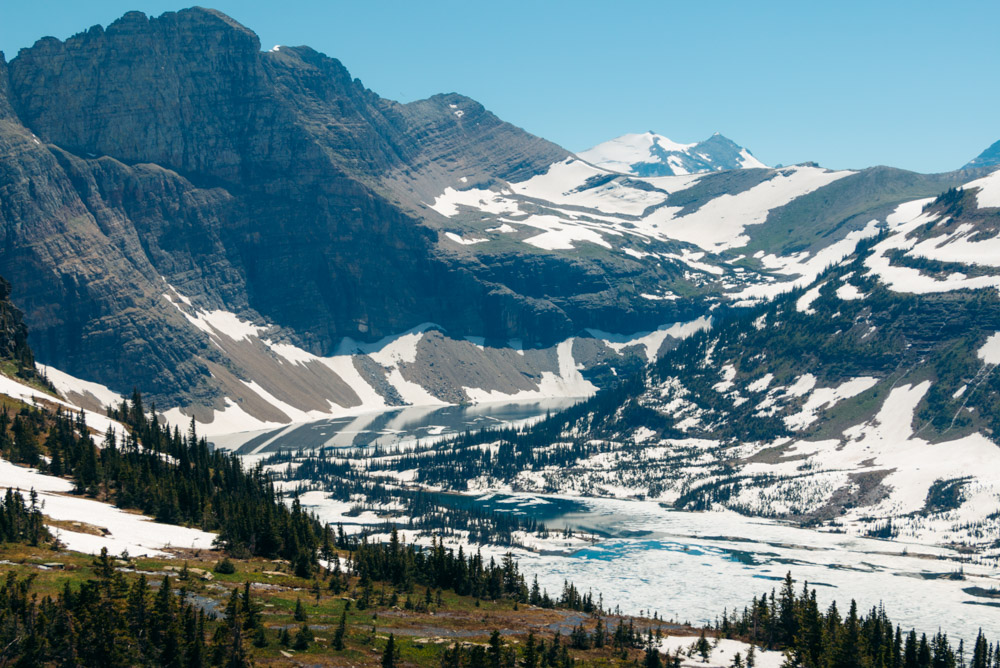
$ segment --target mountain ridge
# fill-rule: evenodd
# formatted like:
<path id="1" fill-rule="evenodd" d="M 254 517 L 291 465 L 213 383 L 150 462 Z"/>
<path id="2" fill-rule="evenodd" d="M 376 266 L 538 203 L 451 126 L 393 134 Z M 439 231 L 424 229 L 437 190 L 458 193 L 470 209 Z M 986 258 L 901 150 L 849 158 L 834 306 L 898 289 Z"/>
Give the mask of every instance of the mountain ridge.
<path id="1" fill-rule="evenodd" d="M 1000 166 L 1000 140 L 991 145 L 975 158 L 961 168 L 964 169 L 972 169 L 986 167 L 995 167 Z"/>
<path id="2" fill-rule="evenodd" d="M 137 384 L 161 406 L 218 428 L 231 417 L 269 426 L 349 411 L 590 391 L 672 347 L 694 327 L 809 280 L 830 260 L 845 256 L 895 204 L 960 185 L 969 174 L 917 177 L 898 171 L 833 172 L 816 167 L 754 168 L 665 177 L 628 175 L 590 165 L 561 148 L 500 120 L 476 101 L 452 92 L 405 104 L 381 98 L 352 77 L 341 62 L 304 46 L 261 50 L 256 34 L 217 12 L 192 8 L 151 18 L 135 12 L 62 41 L 46 37 L 0 66 L 0 230 L 7 241 L 0 272 L 12 279 L 40 361 L 122 392 Z M 385 346 L 366 354 L 337 355 L 348 340 Z M 837 185 L 851 180 L 865 195 Z"/>
<path id="3" fill-rule="evenodd" d="M 749 168 L 768 168 L 747 150 L 717 132 L 707 139 L 700 142 L 689 144 L 678 143 L 652 131 L 639 134 L 627 134 L 602 143 L 576 154 L 582 159 L 600 167 L 637 176 L 650 177 L 672 176 Z"/>
<path id="4" fill-rule="evenodd" d="M 37 351 L 45 363 L 122 390 L 136 382 L 165 405 L 226 407 L 225 396 L 278 420 L 283 413 L 245 385 L 264 367 L 290 364 L 267 349 L 224 354 L 182 308 L 170 307 L 175 293 L 195 302 L 195 312 L 226 312 L 247 322 L 270 323 L 274 337 L 324 357 L 333 353 L 344 338 L 373 342 L 434 321 L 460 345 L 469 334 L 493 342 L 520 339 L 529 347 L 553 346 L 589 325 L 607 329 L 629 305 L 609 298 L 588 303 L 574 277 L 587 272 L 600 292 L 608 289 L 596 271 L 577 258 L 495 256 L 489 281 L 479 277 L 483 263 L 438 245 L 437 214 L 420 203 L 447 183 L 528 177 L 569 153 L 501 121 L 469 98 L 445 94 L 405 105 L 382 99 L 354 80 L 340 63 L 304 46 L 262 52 L 254 33 L 209 11 L 183 10 L 152 18 L 131 12 L 106 28 L 96 27 L 63 41 L 45 37 L 0 70 L 5 177 L 0 222 L 9 244 L 0 268 L 15 279 Z M 325 371 L 318 390 L 339 405 L 356 401 L 335 388 L 343 381 Z M 293 385 L 271 390 L 307 411 L 327 405 L 289 396 Z M 552 277 L 545 292 L 526 293 L 540 272 Z M 542 371 L 558 371 L 552 360 L 528 370 L 532 388 Z M 665 320 L 646 316 L 651 330 Z M 465 385 L 487 377 L 477 370 Z M 387 373 L 376 365 L 361 375 Z"/>

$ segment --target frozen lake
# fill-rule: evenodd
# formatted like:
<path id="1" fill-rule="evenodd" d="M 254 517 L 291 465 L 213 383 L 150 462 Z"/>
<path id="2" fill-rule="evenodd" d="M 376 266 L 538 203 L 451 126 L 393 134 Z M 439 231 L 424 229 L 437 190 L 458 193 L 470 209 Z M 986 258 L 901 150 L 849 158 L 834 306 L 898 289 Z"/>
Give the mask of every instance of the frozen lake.
<path id="1" fill-rule="evenodd" d="M 656 611 L 664 618 L 698 623 L 712 621 L 725 609 L 743 608 L 754 597 L 778 587 L 789 570 L 800 588 L 803 580 L 810 582 L 824 608 L 834 599 L 843 614 L 854 597 L 862 610 L 884 603 L 893 622 L 931 634 L 939 629 L 972 642 L 980 627 L 993 638 L 1000 637 L 1000 568 L 995 564 L 965 563 L 954 550 L 812 530 L 726 512 L 691 513 L 668 510 L 655 502 L 501 493 L 462 499 L 491 510 L 532 515 L 552 530 L 567 527 L 598 536 L 596 542 L 564 541 L 554 530 L 551 537 L 517 553 L 528 576 L 536 575 L 551 594 L 560 592 L 564 579 L 603 595 L 605 600 L 627 612 Z M 258 432 L 227 435 L 213 440 L 252 459 L 284 449 L 347 448 L 429 443 L 467 430 L 529 423 L 578 401 L 576 399 L 405 409 L 325 420 Z M 351 503 L 333 501 L 317 490 L 302 501 L 324 521 L 349 525 L 382 524 L 383 519 L 347 516 Z M 502 555 L 504 547 L 483 547 L 484 554 Z"/>
<path id="2" fill-rule="evenodd" d="M 779 586 L 789 570 L 800 588 L 803 579 L 811 583 L 824 607 L 835 599 L 843 615 L 854 597 L 863 611 L 883 602 L 893 622 L 929 633 L 939 630 L 972 641 L 980 627 L 991 637 L 1000 636 L 1000 570 L 994 565 L 960 563 L 952 550 L 803 529 L 776 522 L 717 512 L 694 513 L 671 511 L 651 502 L 598 499 L 573 499 L 587 506 L 546 520 L 548 528 L 567 526 L 603 534 L 598 542 L 566 554 L 524 553 L 521 566 L 552 592 L 560 592 L 564 578 L 580 587 L 603 593 L 605 599 L 629 611 L 655 610 L 670 620 L 710 622 L 725 609 L 742 609 L 752 598 Z M 532 514 L 546 515 L 545 497 L 533 497 L 520 507 Z M 991 598 L 976 589 L 996 589 L 997 598 Z M 565 498 L 551 498 L 561 507 Z"/>
<path id="3" fill-rule="evenodd" d="M 428 442 L 453 436 L 468 430 L 473 431 L 492 427 L 524 425 L 544 418 L 548 412 L 557 412 L 580 402 L 580 398 L 558 398 L 533 401 L 488 403 L 426 407 L 406 407 L 392 410 L 326 419 L 267 430 L 220 435 L 209 438 L 215 446 L 233 450 L 242 455 L 261 455 L 288 449 L 346 448 L 402 445 L 419 441 Z"/>

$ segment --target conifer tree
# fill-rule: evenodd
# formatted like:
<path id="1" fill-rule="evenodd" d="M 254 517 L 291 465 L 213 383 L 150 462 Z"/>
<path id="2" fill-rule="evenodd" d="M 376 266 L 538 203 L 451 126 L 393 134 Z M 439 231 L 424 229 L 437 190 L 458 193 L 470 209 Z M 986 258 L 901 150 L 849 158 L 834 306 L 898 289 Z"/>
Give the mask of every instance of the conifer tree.
<path id="1" fill-rule="evenodd" d="M 303 622 L 306 621 L 307 617 L 304 607 L 302 606 L 301 599 L 297 598 L 295 607 L 293 617 L 295 621 Z"/>
<path id="2" fill-rule="evenodd" d="M 335 651 L 342 651 L 344 648 L 344 642 L 346 631 L 346 606 L 343 611 L 333 637 L 332 646 Z"/>
<path id="3" fill-rule="evenodd" d="M 387 643 L 382 656 L 381 663 L 382 668 L 395 668 L 398 663 L 398 650 L 394 638 L 394 634 L 390 633 Z"/>

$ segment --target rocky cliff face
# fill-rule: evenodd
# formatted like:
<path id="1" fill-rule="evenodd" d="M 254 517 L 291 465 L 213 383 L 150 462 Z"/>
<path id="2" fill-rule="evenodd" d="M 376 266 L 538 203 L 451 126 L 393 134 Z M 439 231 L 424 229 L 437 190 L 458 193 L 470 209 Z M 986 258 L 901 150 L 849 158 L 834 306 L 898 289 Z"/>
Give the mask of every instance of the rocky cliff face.
<path id="1" fill-rule="evenodd" d="M 637 319 L 634 307 L 610 295 L 601 268 L 571 257 L 545 256 L 520 262 L 514 252 L 483 260 L 440 245 L 438 233 L 442 217 L 422 203 L 458 178 L 475 183 L 528 178 L 569 154 L 502 121 L 470 99 L 452 93 L 405 105 L 385 100 L 364 88 L 339 62 L 306 47 L 282 47 L 263 53 L 254 33 L 214 10 L 191 9 L 152 18 L 133 11 L 105 29 L 97 26 L 64 42 L 47 37 L 0 67 L 0 226 L 4 241 L 0 272 L 14 280 L 39 356 L 48 364 L 124 391 L 136 384 L 166 404 L 221 407 L 261 360 L 235 359 L 194 324 L 191 313 L 226 311 L 248 322 L 266 323 L 271 336 L 323 357 L 332 355 L 343 340 L 375 341 L 432 321 L 454 337 L 475 336 L 497 342 L 520 338 L 527 345 L 551 345 L 587 327 L 611 323 L 623 311 L 647 326 L 661 321 L 654 308 Z M 596 288 L 595 306 L 581 306 L 581 271 Z M 174 289 L 193 305 L 186 313 L 166 298 Z M 534 278 L 564 274 L 540 291 Z"/>
<path id="2" fill-rule="evenodd" d="M 28 332 L 23 320 L 23 315 L 10 300 L 10 284 L 0 277 L 0 359 L 11 361 L 20 375 L 35 375 L 35 369 L 33 353 L 28 343 Z"/>

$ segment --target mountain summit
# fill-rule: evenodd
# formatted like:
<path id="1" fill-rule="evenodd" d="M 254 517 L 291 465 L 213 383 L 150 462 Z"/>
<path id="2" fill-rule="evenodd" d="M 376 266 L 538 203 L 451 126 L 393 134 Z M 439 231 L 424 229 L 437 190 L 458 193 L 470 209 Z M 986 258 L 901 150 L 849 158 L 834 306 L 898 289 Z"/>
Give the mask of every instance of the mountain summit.
<path id="1" fill-rule="evenodd" d="M 718 133 L 701 142 L 689 144 L 677 143 L 662 135 L 650 131 L 642 134 L 627 134 L 603 143 L 578 154 L 583 160 L 604 168 L 637 176 L 649 177 L 678 175 L 748 168 L 766 168 L 764 164 L 759 161 L 746 149 Z"/>
<path id="2" fill-rule="evenodd" d="M 978 156 L 963 167 L 962 169 L 971 169 L 985 167 L 993 167 L 1000 166 L 1000 141 L 997 141 L 989 147 Z"/>

